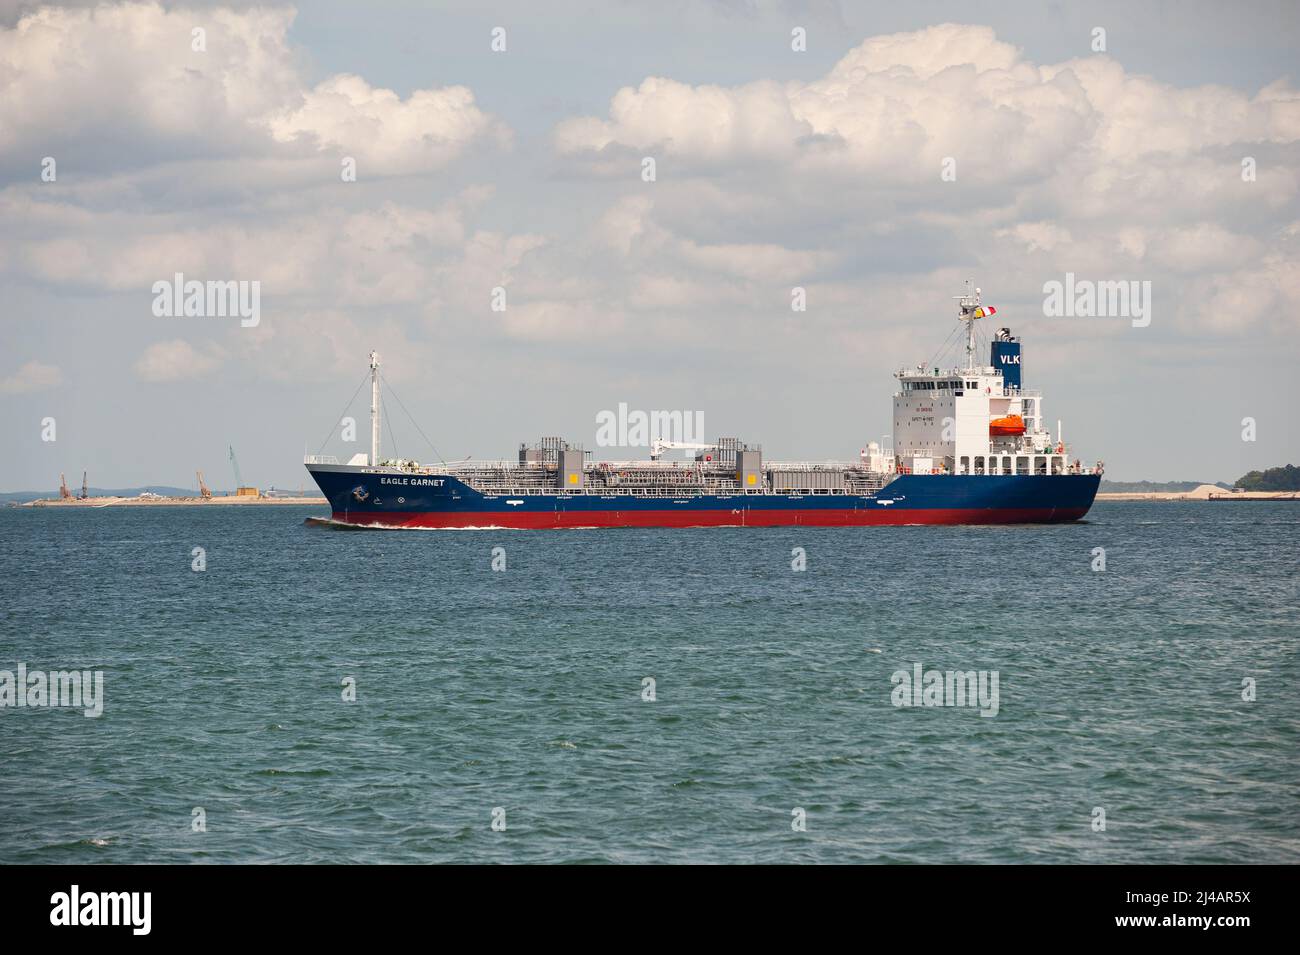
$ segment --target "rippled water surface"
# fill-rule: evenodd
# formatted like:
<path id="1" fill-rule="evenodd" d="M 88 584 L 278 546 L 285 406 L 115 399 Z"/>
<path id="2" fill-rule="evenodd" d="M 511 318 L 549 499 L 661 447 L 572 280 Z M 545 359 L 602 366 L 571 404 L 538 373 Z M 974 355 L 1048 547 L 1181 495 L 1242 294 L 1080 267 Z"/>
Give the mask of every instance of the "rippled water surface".
<path id="1" fill-rule="evenodd" d="M 46 707 L 0 709 L 0 862 L 435 861 L 1214 862 L 1300 861 L 1300 546 L 1300 503 L 1099 503 L 1084 524 L 1058 527 L 630 530 L 538 532 L 339 531 L 302 525 L 318 509 L 294 507 L 0 509 L 0 670 L 102 669 L 106 686 L 103 716 Z M 923 668 L 998 671 L 998 715 L 984 718 L 976 708 L 894 707 L 891 674 Z M 191 571 L 193 547 L 206 548 L 206 571 Z M 492 571 L 492 548 L 505 548 L 506 571 Z M 791 571 L 793 548 L 806 551 L 807 570 Z M 1092 571 L 1095 547 L 1106 548 L 1106 572 Z M 792 831 L 793 809 L 806 812 L 807 832 Z M 207 832 L 192 831 L 196 806 L 206 813 Z M 1257 700 L 1242 700 L 1244 679 L 1256 680 Z M 343 701 L 344 679 L 355 679 L 356 702 Z M 1105 809 L 1106 831 L 1093 831 L 1094 808 Z M 644 678 L 654 678 L 655 701 L 642 700 Z M 504 808 L 505 831 L 492 830 L 494 808 Z"/>

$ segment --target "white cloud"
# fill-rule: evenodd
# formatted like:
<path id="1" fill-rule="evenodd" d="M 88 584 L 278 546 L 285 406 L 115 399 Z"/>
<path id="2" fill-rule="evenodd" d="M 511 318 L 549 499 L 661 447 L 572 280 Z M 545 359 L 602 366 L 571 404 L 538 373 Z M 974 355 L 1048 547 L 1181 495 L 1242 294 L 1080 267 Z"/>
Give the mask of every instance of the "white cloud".
<path id="1" fill-rule="evenodd" d="M 420 301 L 428 290 L 434 264 L 458 255 L 469 240 L 464 217 L 483 200 L 481 191 L 471 190 L 432 210 L 389 202 L 362 211 L 287 211 L 249 221 L 212 221 L 198 226 L 185 214 L 118 214 L 89 217 L 77 207 L 32 202 L 23 195 L 0 194 L 0 217 L 38 207 L 50 237 L 30 238 L 14 235 L 0 237 L 0 258 L 11 268 L 44 282 L 144 294 L 159 280 L 169 280 L 177 271 L 199 280 L 259 280 L 263 296 L 295 297 L 302 302 L 328 301 L 364 305 Z"/>
<path id="2" fill-rule="evenodd" d="M 798 139 L 813 132 L 813 128 L 794 114 L 786 91 L 774 82 L 762 81 L 735 88 L 690 85 L 666 78 L 650 77 L 636 89 L 624 88 L 613 97 L 610 122 L 587 117 L 566 121 L 557 128 L 556 139 L 561 152 L 574 153 L 617 145 L 643 150 L 661 148 L 669 155 L 689 156 L 710 161 L 723 162 L 757 154 L 770 158 L 790 156 Z"/>
<path id="3" fill-rule="evenodd" d="M 1150 278 L 1159 288 L 1165 319 L 1186 331 L 1236 333 L 1257 323 L 1295 325 L 1300 314 L 1258 306 L 1263 298 L 1300 296 L 1283 238 L 1300 196 L 1300 92 L 1282 80 L 1251 94 L 1221 86 L 1177 87 L 1131 72 L 1104 55 L 1038 66 L 987 27 L 946 24 L 909 33 L 867 38 L 821 77 L 805 82 L 757 81 L 736 86 L 696 86 L 657 76 L 615 92 L 606 117 L 579 117 L 559 123 L 552 134 L 557 152 L 574 169 L 635 180 L 641 154 L 660 158 L 654 203 L 621 207 L 602 223 L 610 249 L 656 254 L 630 287 L 660 289 L 654 301 L 679 302 L 691 296 L 686 275 L 654 278 L 655 262 L 685 264 L 714 274 L 722 286 L 770 296 L 774 284 L 808 274 L 841 280 L 843 270 L 891 271 L 890 260 L 906 254 L 917 271 L 952 260 L 1017 289 L 1035 289 L 1067 270 L 1100 278 Z M 1216 301 L 1242 304 L 1212 315 L 1191 295 L 1202 277 Z M 1247 154 L 1259 160 L 1258 182 L 1242 181 L 1240 162 Z M 944 158 L 955 159 L 956 181 L 941 179 Z M 1267 295 L 1252 286 L 1263 278 L 1278 284 Z"/>
<path id="4" fill-rule="evenodd" d="M 290 8 L 230 8 L 166 9 L 155 3 L 126 3 L 77 9 L 42 7 L 25 15 L 12 27 L 0 27 L 0 114 L 0 156 L 30 164 L 32 156 L 52 155 L 62 166 L 85 169 L 92 156 L 95 167 L 124 168 L 173 158 L 254 157 L 313 154 L 324 149 L 364 161 L 358 176 L 426 171 L 446 164 L 478 140 L 506 143 L 508 135 L 501 123 L 479 110 L 466 87 L 416 90 L 405 100 L 354 75 L 337 75 L 308 88 L 286 35 L 296 13 Z M 194 50 L 195 29 L 204 31 L 204 50 Z"/>
<path id="5" fill-rule="evenodd" d="M 195 60 L 188 45 L 193 15 L 140 4 L 42 14 L 0 33 L 0 59 L 38 73 L 40 56 L 63 65 L 46 77 L 69 99 L 66 110 L 38 117 L 15 98 L 17 138 L 39 125 L 85 139 L 106 122 L 147 143 L 187 143 L 208 159 L 175 162 L 48 190 L 26 185 L 0 191 L 0 218 L 25 224 L 0 238 L 0 269 L 53 286 L 136 294 L 144 314 L 153 282 L 183 271 L 190 279 L 259 280 L 264 298 L 261 327 L 223 339 L 224 353 L 157 345 L 135 366 L 142 377 L 204 373 L 228 358 L 273 377 L 333 375 L 375 342 L 397 358 L 423 355 L 422 336 L 430 327 L 466 345 L 506 339 L 598 348 L 653 324 L 655 341 L 707 353 L 772 347 L 773 324 L 797 322 L 819 334 L 781 340 L 781 348 L 809 350 L 833 341 L 842 359 L 869 324 L 877 344 L 904 318 L 934 319 L 961 278 L 975 273 L 999 301 L 1039 294 L 1043 281 L 1069 270 L 1091 278 L 1153 278 L 1165 320 L 1228 335 L 1256 323 L 1296 322 L 1296 280 L 1278 224 L 1295 218 L 1296 93 L 1277 83 L 1254 96 L 1218 86 L 1176 90 L 1102 57 L 1038 66 L 986 27 L 948 25 L 866 40 L 812 81 L 697 86 L 658 76 L 614 93 L 608 115 L 562 121 L 553 132 L 558 151 L 569 165 L 627 177 L 625 194 L 594 188 L 560 230 L 500 231 L 475 221 L 491 192 L 479 187 L 434 207 L 413 193 L 349 191 L 346 204 L 291 184 L 306 170 L 337 188 L 337 155 L 356 155 L 360 174 L 420 172 L 452 161 L 481 143 L 506 144 L 510 134 L 461 87 L 414 91 L 405 99 L 350 73 L 305 85 L 286 39 L 291 12 L 211 11 L 207 59 Z M 150 195 L 216 188 L 238 196 L 248 185 L 256 198 L 237 210 L 206 204 L 200 216 L 151 203 Z M 1261 159 L 1260 183 L 1241 183 L 1236 153 L 1246 142 Z M 648 152 L 662 157 L 658 183 L 640 183 L 636 159 Z M 155 61 L 147 70 L 103 50 L 110 40 Z M 792 319 L 789 294 L 794 285 L 807 287 L 811 312 Z M 73 82 L 74 51 L 85 48 L 83 73 L 100 73 L 100 82 Z M 958 182 L 940 181 L 940 160 L 956 157 Z M 491 290 L 506 287 L 507 312 L 490 311 Z M 139 111 L 122 107 L 123 93 L 144 99 Z"/>
<path id="6" fill-rule="evenodd" d="M 76 144 L 99 155 L 136 149 L 142 140 L 156 144 L 193 141 L 206 152 L 230 153 L 230 144 L 245 148 L 249 121 L 293 100 L 300 87 L 285 36 L 294 13 L 289 9 L 168 11 L 156 4 L 135 3 L 80 9 L 42 7 L 22 17 L 14 27 L 0 29 L 0 64 L 7 80 L 0 89 L 0 108 L 7 120 L 0 132 L 0 152 L 52 143 L 70 150 Z M 206 30 L 206 53 L 192 50 L 192 30 Z"/>
<path id="7" fill-rule="evenodd" d="M 33 360 L 25 363 L 11 375 L 0 380 L 0 393 L 17 394 L 40 391 L 56 387 L 62 383 L 63 377 L 58 367 Z"/>
<path id="8" fill-rule="evenodd" d="M 197 349 L 184 339 L 174 339 L 169 341 L 159 342 L 149 346 L 135 363 L 132 369 L 141 380 L 152 383 L 166 383 L 199 379 L 215 371 L 225 359 L 225 353 L 219 346 L 208 344 Z"/>
<path id="9" fill-rule="evenodd" d="M 457 157 L 473 141 L 493 139 L 500 145 L 508 144 L 510 136 L 506 127 L 475 107 L 473 92 L 462 86 L 416 91 L 404 102 L 391 90 L 372 88 L 363 78 L 339 74 L 304 94 L 302 105 L 269 118 L 267 124 L 277 140 L 285 142 L 306 138 L 322 150 L 328 149 L 359 159 L 359 176 L 374 170 L 385 172 L 416 172 L 441 166 Z"/>
<path id="10" fill-rule="evenodd" d="M 1273 84 L 1254 97 L 1216 85 L 1180 90 L 1127 71 L 1104 56 L 1041 67 L 1026 61 L 1015 47 L 998 39 L 990 27 L 946 24 L 909 33 L 869 38 L 846 55 L 825 76 L 808 83 L 760 81 L 733 87 L 695 86 L 656 76 L 615 93 L 607 118 L 581 117 L 559 123 L 554 139 L 561 154 L 588 158 L 606 149 L 655 150 L 702 168 L 757 162 L 779 162 L 821 172 L 836 168 L 892 184 L 937 181 L 943 157 L 956 158 L 959 177 L 985 184 L 1052 178 L 1078 160 L 1089 166 L 1159 154 L 1186 155 L 1205 147 L 1243 142 L 1291 142 L 1300 137 L 1300 95 L 1286 83 Z"/>
<path id="11" fill-rule="evenodd" d="M 1052 222 L 1042 221 L 1038 222 L 1021 222 L 1010 228 L 999 230 L 997 236 L 1004 238 L 1010 238 L 1023 243 L 1029 251 L 1050 251 L 1071 242 L 1072 238 L 1068 230 Z"/>

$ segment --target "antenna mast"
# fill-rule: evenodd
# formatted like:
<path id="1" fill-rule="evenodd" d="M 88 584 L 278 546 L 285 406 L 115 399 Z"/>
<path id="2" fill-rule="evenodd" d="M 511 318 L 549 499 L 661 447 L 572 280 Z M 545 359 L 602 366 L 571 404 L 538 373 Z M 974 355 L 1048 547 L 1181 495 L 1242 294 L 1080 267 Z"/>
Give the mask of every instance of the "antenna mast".
<path id="1" fill-rule="evenodd" d="M 981 307 L 981 289 L 974 286 L 972 295 L 973 280 L 969 278 L 966 282 L 966 292 L 961 296 L 953 297 L 959 301 L 959 319 L 967 324 L 966 347 L 966 361 L 965 370 L 974 371 L 975 340 L 974 321 L 987 315 L 994 314 L 996 310 L 991 307 L 985 309 Z"/>
<path id="2" fill-rule="evenodd" d="M 371 449 L 370 462 L 372 467 L 377 467 L 379 463 L 381 430 L 380 409 L 379 354 L 373 350 L 369 355 L 370 361 L 372 391 L 371 410 Z"/>

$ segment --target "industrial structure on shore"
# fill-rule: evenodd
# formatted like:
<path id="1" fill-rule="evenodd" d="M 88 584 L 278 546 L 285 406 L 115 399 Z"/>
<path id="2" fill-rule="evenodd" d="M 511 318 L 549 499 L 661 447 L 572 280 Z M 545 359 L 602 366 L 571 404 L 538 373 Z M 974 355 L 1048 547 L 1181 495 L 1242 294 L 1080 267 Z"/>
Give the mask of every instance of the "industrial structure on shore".
<path id="1" fill-rule="evenodd" d="M 233 446 L 228 445 L 228 458 L 235 481 L 235 490 L 229 493 L 214 492 L 208 484 L 201 469 L 194 472 L 199 486 L 197 494 L 161 494 L 146 489 L 130 495 L 101 494 L 92 498 L 88 484 L 88 472 L 84 471 L 80 494 L 74 494 L 68 486 L 65 474 L 60 472 L 58 498 L 32 500 L 21 506 L 81 506 L 98 507 L 127 504 L 247 504 L 324 503 L 324 499 L 306 495 L 300 488 L 297 492 L 278 490 L 273 487 L 264 492 L 255 485 L 245 484 Z"/>

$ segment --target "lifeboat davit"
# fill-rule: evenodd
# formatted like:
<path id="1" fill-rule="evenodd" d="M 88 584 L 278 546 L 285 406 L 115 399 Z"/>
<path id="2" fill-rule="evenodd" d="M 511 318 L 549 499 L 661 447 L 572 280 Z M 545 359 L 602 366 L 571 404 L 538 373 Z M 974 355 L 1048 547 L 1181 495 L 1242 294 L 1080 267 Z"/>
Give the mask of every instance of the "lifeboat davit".
<path id="1" fill-rule="evenodd" d="M 1019 415 L 1014 414 L 990 420 L 989 435 L 995 437 L 1004 436 L 1019 436 L 1024 434 L 1026 429 L 1023 418 Z"/>

